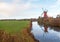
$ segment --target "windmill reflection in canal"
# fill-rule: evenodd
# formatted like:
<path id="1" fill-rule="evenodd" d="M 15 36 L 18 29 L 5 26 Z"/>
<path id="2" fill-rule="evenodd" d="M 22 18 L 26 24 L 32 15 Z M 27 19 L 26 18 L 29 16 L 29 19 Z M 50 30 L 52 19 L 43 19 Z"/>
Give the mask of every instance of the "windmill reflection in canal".
<path id="1" fill-rule="evenodd" d="M 44 32 L 48 32 L 48 26 L 45 26 L 44 24 Z"/>

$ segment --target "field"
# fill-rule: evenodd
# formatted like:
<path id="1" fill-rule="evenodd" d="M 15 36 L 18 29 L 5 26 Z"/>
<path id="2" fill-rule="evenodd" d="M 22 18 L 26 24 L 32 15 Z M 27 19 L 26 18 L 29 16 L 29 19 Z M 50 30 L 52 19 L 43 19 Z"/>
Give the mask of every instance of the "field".
<path id="1" fill-rule="evenodd" d="M 5 21 L 0 21 L 0 30 L 5 30 L 5 31 L 10 33 L 14 33 L 18 32 L 27 27 L 28 27 L 29 21 L 15 21 L 17 20 L 11 21 L 12 20 L 8 21 L 9 20 Z"/>

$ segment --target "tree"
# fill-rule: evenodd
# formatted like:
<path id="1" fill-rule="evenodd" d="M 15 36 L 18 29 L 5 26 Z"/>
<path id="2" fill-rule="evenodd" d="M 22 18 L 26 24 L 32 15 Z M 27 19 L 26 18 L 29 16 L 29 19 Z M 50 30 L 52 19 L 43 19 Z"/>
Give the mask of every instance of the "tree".
<path id="1" fill-rule="evenodd" d="M 58 14 L 56 18 L 60 18 L 60 14 L 59 16 Z"/>

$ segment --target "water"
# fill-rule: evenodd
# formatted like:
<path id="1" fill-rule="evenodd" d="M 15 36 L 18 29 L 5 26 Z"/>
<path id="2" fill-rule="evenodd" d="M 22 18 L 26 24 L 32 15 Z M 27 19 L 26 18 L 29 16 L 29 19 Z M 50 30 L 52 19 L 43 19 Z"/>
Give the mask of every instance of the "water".
<path id="1" fill-rule="evenodd" d="M 45 29 L 43 26 L 39 26 L 37 22 L 32 22 L 32 31 L 31 31 L 36 39 L 40 41 L 41 42 L 60 42 L 60 29 L 56 27 L 57 28 L 53 27 L 55 28 L 48 27 L 46 32 Z"/>

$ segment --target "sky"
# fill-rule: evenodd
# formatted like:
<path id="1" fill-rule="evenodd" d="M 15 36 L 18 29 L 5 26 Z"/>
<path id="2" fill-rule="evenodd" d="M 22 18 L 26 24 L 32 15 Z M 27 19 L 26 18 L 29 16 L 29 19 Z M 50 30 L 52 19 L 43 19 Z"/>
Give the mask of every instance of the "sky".
<path id="1" fill-rule="evenodd" d="M 41 17 L 41 15 L 45 9 L 48 10 L 48 13 L 47 13 L 49 17 L 51 16 L 52 17 L 56 17 L 57 14 L 60 14 L 60 0 L 0 0 L 0 19 L 20 19 L 24 18 L 22 19 L 29 18 L 38 18 L 40 15 Z"/>

